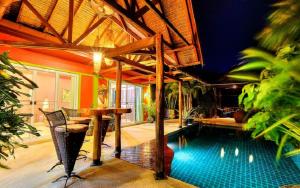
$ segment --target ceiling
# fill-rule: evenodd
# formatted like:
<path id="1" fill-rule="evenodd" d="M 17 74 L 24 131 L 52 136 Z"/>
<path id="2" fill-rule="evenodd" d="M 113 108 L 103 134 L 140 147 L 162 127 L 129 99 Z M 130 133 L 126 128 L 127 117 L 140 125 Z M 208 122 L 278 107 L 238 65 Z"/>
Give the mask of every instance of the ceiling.
<path id="1" fill-rule="evenodd" d="M 202 64 L 202 56 L 200 42 L 198 37 L 196 23 L 194 17 L 192 0 L 143 0 L 139 1 L 135 0 L 67 0 L 4 0 L 1 5 L 4 9 L 0 15 L 0 32 L 19 38 L 17 41 L 19 42 L 24 40 L 37 43 L 62 44 L 71 44 L 75 46 L 108 47 L 108 48 L 119 47 L 159 33 L 163 34 L 165 50 L 166 52 L 164 58 L 171 74 L 177 70 L 173 75 L 179 78 L 184 78 L 192 76 L 179 70 L 183 67 Z M 124 57 L 135 63 L 155 68 L 155 48 L 143 49 L 142 52 L 125 55 Z M 72 61 L 76 59 L 76 54 L 58 50 L 36 49 L 29 49 L 36 52 L 38 51 L 61 58 L 67 58 Z M 136 76 L 138 80 L 143 79 L 145 84 L 153 81 L 154 75 L 132 68 L 131 78 Z M 81 63 L 91 64 L 91 55 L 82 53 L 77 55 L 82 56 L 77 60 Z M 101 67 L 109 70 L 116 65 L 114 64 Z M 14 46 L 14 42 L 6 43 L 3 44 Z M 69 15 L 70 9 L 74 12 L 73 16 Z M 69 2 L 74 5 L 69 7 Z M 113 74 L 114 71 L 105 73 Z M 134 77 L 129 81 L 134 82 Z M 10 38 L 9 41 L 15 41 Z M 27 45 L 24 43 L 23 47 Z"/>

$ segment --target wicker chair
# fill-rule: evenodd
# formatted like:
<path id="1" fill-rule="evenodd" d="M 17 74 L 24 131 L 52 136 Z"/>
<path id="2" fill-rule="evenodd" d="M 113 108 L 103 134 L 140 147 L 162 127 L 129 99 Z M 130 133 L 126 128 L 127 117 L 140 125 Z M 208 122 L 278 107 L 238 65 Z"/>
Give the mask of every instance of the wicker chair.
<path id="1" fill-rule="evenodd" d="M 63 107 L 61 108 L 65 115 L 66 119 L 71 120 L 72 117 L 81 117 L 81 113 L 78 113 L 80 112 L 76 109 L 72 109 Z M 76 123 L 89 125 L 91 121 L 91 119 L 87 118 L 86 119 L 78 120 L 76 120 Z M 82 118 L 84 118 L 83 116 Z"/>
<path id="2" fill-rule="evenodd" d="M 58 161 L 58 162 L 51 167 L 47 172 L 49 172 L 53 170 L 56 166 L 63 165 L 63 162 L 59 148 L 56 136 L 55 135 L 55 129 L 57 126 L 66 125 L 68 124 L 64 115 L 63 113 L 63 117 L 57 117 L 53 115 L 51 115 L 53 112 L 44 111 L 40 108 L 38 109 L 44 114 L 48 121 L 51 135 L 52 139 L 55 149 Z M 78 156 L 77 160 L 82 159 L 86 159 L 87 157 L 86 155 L 88 152 L 84 150 L 80 150 L 80 152 L 84 152 L 82 154 L 78 155 Z M 77 124 L 69 124 L 69 126 L 73 126 Z M 60 118 L 62 119 L 59 119 Z"/>
<path id="3" fill-rule="evenodd" d="M 76 124 L 69 126 L 65 123 L 64 125 L 58 126 L 55 127 L 55 134 L 61 156 L 65 170 L 66 175 L 62 176 L 58 178 L 53 182 L 55 182 L 63 178 L 67 178 L 66 179 L 64 187 L 66 187 L 69 178 L 74 177 L 81 179 L 83 179 L 81 177 L 72 172 L 76 161 L 78 156 L 85 137 L 86 131 L 88 130 L 88 126 L 83 124 Z M 51 117 L 51 119 L 55 119 L 55 121 L 60 122 L 65 121 L 65 117 L 62 111 L 60 110 L 46 115 Z"/>
<path id="4" fill-rule="evenodd" d="M 65 112 L 68 117 L 79 117 L 80 116 L 80 112 L 79 114 L 77 109 L 73 109 L 62 107 L 61 109 Z"/>
<path id="5" fill-rule="evenodd" d="M 66 123 L 65 119 L 60 121 L 54 121 L 52 120 L 52 116 L 48 114 L 51 114 L 51 112 L 48 112 L 44 111 L 40 108 L 38 109 L 44 114 L 48 121 L 51 135 L 52 139 L 55 149 L 58 161 L 58 162 L 51 167 L 47 172 L 49 172 L 55 168 L 56 166 L 64 164 L 62 162 L 61 154 L 60 156 L 60 154 L 58 145 L 55 134 L 55 127 L 58 126 L 66 124 Z"/>

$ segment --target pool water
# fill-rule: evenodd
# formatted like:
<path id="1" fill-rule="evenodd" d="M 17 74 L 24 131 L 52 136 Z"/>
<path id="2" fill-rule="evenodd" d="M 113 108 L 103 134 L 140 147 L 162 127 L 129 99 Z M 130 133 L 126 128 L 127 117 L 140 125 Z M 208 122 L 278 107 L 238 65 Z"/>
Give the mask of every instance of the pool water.
<path id="1" fill-rule="evenodd" d="M 262 140 L 258 141 L 251 139 L 249 134 L 245 132 L 237 132 L 233 130 L 210 128 L 203 128 L 200 130 L 198 125 L 169 136 L 168 146 L 173 149 L 175 153 L 171 168 L 171 177 L 175 178 L 194 185 L 205 188 L 242 188 L 247 187 L 252 188 L 256 187 L 263 188 L 277 188 L 284 185 L 296 184 L 300 184 L 300 171 L 290 158 L 283 158 L 279 163 L 275 163 L 276 147 L 273 143 Z"/>

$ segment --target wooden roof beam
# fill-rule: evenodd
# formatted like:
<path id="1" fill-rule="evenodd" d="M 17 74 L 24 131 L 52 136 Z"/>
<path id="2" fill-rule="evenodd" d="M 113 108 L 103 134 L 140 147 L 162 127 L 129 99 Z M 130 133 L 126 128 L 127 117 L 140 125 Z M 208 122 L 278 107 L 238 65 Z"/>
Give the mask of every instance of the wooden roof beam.
<path id="1" fill-rule="evenodd" d="M 188 10 L 188 14 L 191 27 L 192 30 L 194 43 L 196 47 L 195 50 L 196 55 L 197 53 L 197 61 L 200 61 L 201 64 L 203 64 L 203 57 L 201 48 L 200 41 L 198 33 L 197 25 L 195 19 L 194 13 L 192 5 L 192 0 L 186 0 L 186 5 Z"/>
<path id="2" fill-rule="evenodd" d="M 136 51 L 140 49 L 147 48 L 151 47 L 155 45 L 155 37 L 149 37 L 123 46 L 115 48 L 111 48 L 95 47 L 79 45 L 80 46 L 75 46 L 71 44 L 64 44 L 42 43 L 22 42 L 4 41 L 0 41 L 0 45 L 7 45 L 20 48 L 36 48 L 54 50 L 63 50 L 70 51 L 89 52 L 100 51 L 102 52 L 104 57 L 109 58 L 110 58 L 131 53 L 131 52 Z"/>
<path id="3" fill-rule="evenodd" d="M 79 0 L 79 1 L 76 8 L 75 8 L 73 16 L 75 17 L 76 14 L 79 10 L 83 2 L 83 0 Z M 61 34 L 63 37 L 65 34 L 65 33 L 67 30 L 69 26 L 69 23 L 71 22 L 68 22 L 62 31 Z"/>
<path id="4" fill-rule="evenodd" d="M 105 74 L 111 72 L 115 72 L 116 70 L 116 66 L 112 67 L 106 69 L 100 70 L 100 74 Z M 130 67 L 123 67 L 122 70 L 122 72 L 129 71 L 127 70 L 132 70 L 132 68 Z"/>
<path id="5" fill-rule="evenodd" d="M 46 19 L 47 22 L 49 22 L 49 21 L 56 6 L 58 2 L 58 0 L 55 0 L 54 4 L 52 6 L 49 14 L 47 18 Z M 46 27 L 44 25 L 43 31 L 45 32 Z"/>
<path id="6" fill-rule="evenodd" d="M 130 77 L 125 79 L 125 80 L 129 81 L 138 79 L 145 78 L 145 79 L 149 77 L 156 75 L 154 74 L 150 74 L 146 75 L 142 75 Z"/>
<path id="7" fill-rule="evenodd" d="M 73 24 L 74 10 L 74 0 L 69 0 L 69 12 L 68 27 L 68 42 L 71 43 L 72 43 L 73 28 Z"/>
<path id="8" fill-rule="evenodd" d="M 111 16 L 110 19 L 116 24 L 120 27 L 131 36 L 138 40 L 142 38 L 133 31 L 126 26 L 126 28 L 124 28 L 122 21 L 121 21 L 117 18 L 113 16 Z M 123 16 L 119 15 L 123 18 L 124 20 Z"/>
<path id="9" fill-rule="evenodd" d="M 173 38 L 172 37 L 170 33 L 170 31 L 166 24 L 164 24 L 165 27 L 169 37 L 172 45 L 174 44 Z M 173 52 L 173 54 L 175 57 L 175 61 L 177 65 L 181 63 L 180 62 L 178 56 L 176 52 Z M 159 1 L 159 6 L 163 15 L 165 15 L 161 1 Z"/>
<path id="10" fill-rule="evenodd" d="M 145 14 L 151 9 L 147 8 L 149 7 L 145 5 L 146 6 L 141 7 L 135 14 L 136 17 L 139 18 L 143 16 Z M 155 5 L 160 1 L 158 0 L 154 0 L 151 2 Z"/>
<path id="11" fill-rule="evenodd" d="M 156 70 L 154 68 L 143 65 L 135 62 L 126 58 L 121 56 L 117 56 L 117 57 L 112 58 L 117 61 L 120 61 L 133 67 L 141 70 L 144 70 L 150 73 L 156 74 Z M 165 76 L 171 79 L 178 81 L 179 81 L 181 80 L 177 78 L 172 75 L 171 75 L 167 73 L 166 72 Z"/>
<path id="12" fill-rule="evenodd" d="M 106 58 L 107 57 L 113 57 L 121 55 L 128 54 L 141 49 L 152 47 L 155 45 L 155 37 L 147 37 L 149 38 L 142 39 L 129 44 L 112 49 L 103 52 Z"/>
<path id="13" fill-rule="evenodd" d="M 137 28 L 142 32 L 144 36 L 151 36 L 155 35 L 155 32 L 143 23 L 137 19 L 134 15 L 130 14 L 130 12 L 125 9 L 120 5 L 116 2 L 112 0 L 102 0 L 102 2 L 106 4 L 108 6 L 115 12 L 118 14 L 119 14 L 125 18 L 130 24 Z"/>
<path id="14" fill-rule="evenodd" d="M 33 12 L 42 23 L 44 25 L 47 27 L 48 27 L 49 30 L 62 42 L 60 43 L 64 43 L 66 42 L 60 35 L 47 21 L 28 1 L 29 0 L 22 0 L 23 3 Z"/>
<path id="15" fill-rule="evenodd" d="M 10 6 L 13 1 L 14 0 L 4 0 L 0 1 L 0 18 L 1 20 L 4 15 L 6 10 L 9 6 Z"/>
<path id="16" fill-rule="evenodd" d="M 145 0 L 146 5 L 160 18 L 160 20 L 164 22 L 170 30 L 171 30 L 180 38 L 181 38 L 186 45 L 189 45 L 189 43 L 185 38 L 176 28 L 166 17 L 162 14 L 150 0 Z"/>
<path id="17" fill-rule="evenodd" d="M 131 0 L 130 9 L 130 13 L 131 11 L 134 15 L 136 4 L 137 6 L 136 0 Z"/>
<path id="18" fill-rule="evenodd" d="M 95 29 L 105 21 L 107 17 L 103 17 L 101 18 L 95 23 L 90 27 L 80 36 L 73 42 L 73 45 L 77 45 L 81 43 L 88 35 L 94 31 L 95 31 Z"/>
<path id="19" fill-rule="evenodd" d="M 28 40 L 34 42 L 40 42 L 56 43 L 61 43 L 58 38 L 55 37 L 49 34 L 38 31 L 34 29 L 29 28 L 22 25 L 18 24 L 14 22 L 9 21 L 5 19 L 0 19 L 0 30 L 3 34 L 4 33 Z"/>
<path id="20" fill-rule="evenodd" d="M 156 80 L 152 79 L 154 80 L 148 81 L 143 81 L 145 82 L 142 81 L 138 83 L 142 84 L 156 84 Z M 171 79 L 164 79 L 164 83 L 171 83 L 175 81 Z"/>

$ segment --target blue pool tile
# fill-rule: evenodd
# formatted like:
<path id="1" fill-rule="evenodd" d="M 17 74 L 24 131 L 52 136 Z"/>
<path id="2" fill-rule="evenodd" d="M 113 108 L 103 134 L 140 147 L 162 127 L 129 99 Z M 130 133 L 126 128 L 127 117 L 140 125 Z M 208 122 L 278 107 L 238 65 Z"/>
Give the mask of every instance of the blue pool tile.
<path id="1" fill-rule="evenodd" d="M 277 147 L 273 143 L 262 141 L 256 141 L 243 134 L 236 135 L 229 131 L 207 131 L 203 130 L 198 136 L 190 136 L 189 134 L 172 136 L 169 140 L 169 147 L 172 147 L 175 153 L 171 168 L 171 176 L 186 182 L 200 187 L 209 188 L 213 188 L 217 187 L 224 188 L 230 188 L 235 187 L 239 188 L 250 187 L 248 188 L 257 187 L 257 188 L 264 187 L 277 188 L 283 185 L 290 184 L 300 184 L 300 171 L 290 158 L 284 158 L 278 164 L 274 161 Z M 179 147 L 178 142 L 179 137 L 186 140 L 186 144 Z"/>

